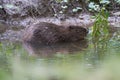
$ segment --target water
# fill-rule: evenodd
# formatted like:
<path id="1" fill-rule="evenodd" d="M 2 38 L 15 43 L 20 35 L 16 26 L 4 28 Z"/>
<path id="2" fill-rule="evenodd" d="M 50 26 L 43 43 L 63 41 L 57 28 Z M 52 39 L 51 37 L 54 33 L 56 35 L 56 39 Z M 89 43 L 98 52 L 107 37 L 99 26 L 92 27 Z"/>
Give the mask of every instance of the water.
<path id="1" fill-rule="evenodd" d="M 41 46 L 37 47 L 29 45 L 30 44 L 22 44 L 21 42 L 17 42 L 8 40 L 1 40 L 0 45 L 0 80 L 96 80 L 96 78 L 99 80 L 118 80 L 120 79 L 119 75 L 120 75 L 119 67 L 120 67 L 119 63 L 120 59 L 120 32 L 118 31 L 115 32 L 115 33 L 111 35 L 110 39 L 108 41 L 98 42 L 97 41 L 93 42 L 88 35 L 87 39 L 79 42 L 72 43 L 56 44 L 57 45 Z"/>

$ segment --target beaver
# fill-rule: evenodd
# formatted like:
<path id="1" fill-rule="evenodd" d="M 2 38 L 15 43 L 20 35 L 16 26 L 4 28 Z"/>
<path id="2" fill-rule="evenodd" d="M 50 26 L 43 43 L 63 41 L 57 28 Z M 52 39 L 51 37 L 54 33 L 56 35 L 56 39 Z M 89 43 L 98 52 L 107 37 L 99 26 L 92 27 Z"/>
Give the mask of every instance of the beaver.
<path id="1" fill-rule="evenodd" d="M 73 42 L 81 40 L 83 40 L 85 36 L 86 36 L 88 32 L 87 29 L 84 28 L 79 26 L 68 26 L 68 27 L 56 25 L 56 24 L 44 22 L 40 22 L 35 24 L 34 24 L 25 29 L 23 36 L 23 41 L 24 43 L 39 44 L 51 44 L 65 42 Z"/>

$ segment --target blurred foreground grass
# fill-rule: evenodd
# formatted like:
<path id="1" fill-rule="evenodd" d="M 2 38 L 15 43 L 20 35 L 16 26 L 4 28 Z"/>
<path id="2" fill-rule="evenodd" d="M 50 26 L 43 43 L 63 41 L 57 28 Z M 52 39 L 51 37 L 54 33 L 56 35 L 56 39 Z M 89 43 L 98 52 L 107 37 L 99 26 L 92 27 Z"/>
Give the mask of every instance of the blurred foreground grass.
<path id="1" fill-rule="evenodd" d="M 32 61 L 28 61 L 20 60 L 20 58 L 16 57 L 10 61 L 11 63 L 11 68 L 10 66 L 9 70 L 4 69 L 0 69 L 0 80 L 120 80 L 120 61 L 119 57 L 115 57 L 116 56 L 109 58 L 110 59 L 104 61 L 96 67 L 83 61 L 84 62 L 78 61 L 69 61 L 64 59 L 64 61 L 62 60 L 59 61 L 49 60 L 50 62 L 47 61 L 42 59 L 37 60 L 30 62 Z"/>

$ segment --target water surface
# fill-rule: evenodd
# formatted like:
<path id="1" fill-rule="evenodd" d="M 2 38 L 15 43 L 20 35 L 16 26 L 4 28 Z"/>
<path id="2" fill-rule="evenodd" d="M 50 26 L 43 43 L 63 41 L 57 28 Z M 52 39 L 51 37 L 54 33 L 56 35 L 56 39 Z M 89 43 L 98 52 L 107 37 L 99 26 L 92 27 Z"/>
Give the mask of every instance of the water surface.
<path id="1" fill-rule="evenodd" d="M 0 78 L 4 80 L 30 80 L 76 80 L 74 79 L 78 78 L 78 80 L 96 80 L 92 77 L 98 77 L 96 76 L 101 75 L 102 77 L 103 78 L 105 72 L 109 72 L 113 78 L 113 79 L 111 77 L 110 80 L 120 80 L 119 76 L 115 76 L 118 75 L 119 75 L 119 67 L 120 65 L 116 62 L 119 62 L 120 54 L 120 33 L 119 31 L 115 31 L 113 35 L 112 33 L 110 37 L 107 41 L 97 42 L 99 41 L 92 41 L 90 37 L 90 34 L 88 34 L 88 36 L 85 40 L 78 42 L 70 43 L 66 43 L 53 45 L 43 46 L 44 45 L 38 46 L 32 46 L 28 44 L 22 44 L 22 42 L 18 41 L 11 40 L 7 39 L 8 40 L 2 39 L 0 41 Z M 116 75 L 114 75 L 112 74 L 112 70 L 115 71 Z M 108 80 L 110 79 L 100 79 L 103 80 Z M 90 79 L 87 79 L 87 77 L 90 77 Z M 116 79 L 113 77 L 117 77 L 117 79 Z M 89 76 L 87 75 L 91 75 L 91 77 Z M 107 77 L 109 76 L 105 76 L 105 78 Z M 0 35 L 4 36 L 3 34 Z M 105 64 L 105 67 L 102 67 L 104 66 Z M 118 67 L 118 68 L 115 67 L 119 66 Z M 97 74 L 99 74 L 98 75 L 94 75 Z"/>

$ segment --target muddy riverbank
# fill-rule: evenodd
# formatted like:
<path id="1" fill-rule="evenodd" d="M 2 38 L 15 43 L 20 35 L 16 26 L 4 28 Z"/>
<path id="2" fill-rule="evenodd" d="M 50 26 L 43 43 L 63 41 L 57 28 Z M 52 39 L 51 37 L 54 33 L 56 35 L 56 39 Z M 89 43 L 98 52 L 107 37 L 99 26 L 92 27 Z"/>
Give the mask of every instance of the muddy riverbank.
<path id="1" fill-rule="evenodd" d="M 76 18 L 77 17 L 71 17 L 65 20 L 60 20 L 56 18 L 52 17 L 42 18 L 34 18 L 30 17 L 23 19 L 18 20 L 18 18 L 16 21 L 16 19 L 9 21 L 5 21 L 7 22 L 1 21 L 0 24 L 0 41 L 4 40 L 17 41 L 21 41 L 22 34 L 25 28 L 32 24 L 38 23 L 39 22 L 43 22 L 54 23 L 58 25 L 65 26 L 73 25 L 77 26 L 81 26 L 87 28 L 91 27 L 93 25 L 94 21 L 94 19 L 92 19 L 90 14 L 80 14 L 82 15 L 78 15 L 80 16 Z M 119 16 L 115 17 L 117 16 L 112 16 L 108 18 L 109 23 L 112 29 L 110 29 L 114 32 L 115 30 L 119 30 L 120 28 L 120 18 Z"/>

